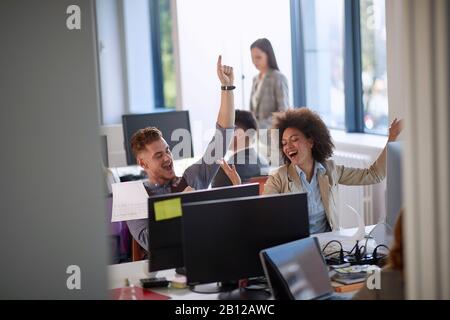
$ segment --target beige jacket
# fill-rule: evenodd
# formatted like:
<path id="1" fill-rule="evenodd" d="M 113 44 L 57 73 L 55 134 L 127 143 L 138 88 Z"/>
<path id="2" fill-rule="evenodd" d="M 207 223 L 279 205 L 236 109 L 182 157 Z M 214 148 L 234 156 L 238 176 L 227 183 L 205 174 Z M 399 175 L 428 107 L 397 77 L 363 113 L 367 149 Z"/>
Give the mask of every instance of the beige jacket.
<path id="1" fill-rule="evenodd" d="M 329 224 L 333 230 L 338 230 L 340 225 L 338 210 L 338 185 L 366 185 L 379 183 L 385 178 L 386 172 L 386 147 L 376 161 L 367 169 L 357 169 L 335 164 L 333 160 L 327 160 L 323 164 L 326 169 L 326 173 L 318 173 L 318 180 L 322 201 Z M 305 192 L 302 185 L 300 178 L 293 164 L 289 164 L 281 167 L 267 179 L 264 189 L 264 194 L 301 193 Z"/>
<path id="2" fill-rule="evenodd" d="M 265 78 L 261 85 L 259 98 L 256 105 L 253 104 L 253 98 L 250 99 L 250 109 L 253 113 L 258 121 L 259 127 L 261 129 L 269 129 L 272 124 L 272 113 L 275 112 L 287 111 L 289 104 L 289 99 L 287 78 L 278 70 L 270 69 L 266 72 Z M 254 77 L 252 86 L 251 97 L 257 92 L 256 86 L 258 75 Z"/>

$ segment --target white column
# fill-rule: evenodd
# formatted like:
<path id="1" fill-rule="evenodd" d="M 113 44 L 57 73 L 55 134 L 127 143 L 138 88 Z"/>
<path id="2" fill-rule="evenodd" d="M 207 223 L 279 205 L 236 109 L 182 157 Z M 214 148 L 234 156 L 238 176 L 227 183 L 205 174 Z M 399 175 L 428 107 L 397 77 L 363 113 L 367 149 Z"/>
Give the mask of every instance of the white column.
<path id="1" fill-rule="evenodd" d="M 96 0 L 96 14 L 100 78 L 102 119 L 101 123 L 104 125 L 116 124 L 121 123 L 121 116 L 128 111 L 128 96 L 125 42 L 123 28 L 123 20 L 122 1 L 116 0 Z"/>
<path id="2" fill-rule="evenodd" d="M 128 94 L 128 108 L 127 113 L 151 113 L 155 108 L 154 104 L 153 75 L 152 54 L 150 39 L 151 38 L 149 0 L 123 0 L 123 7 L 124 45 L 125 54 L 127 77 L 126 75 Z"/>
<path id="3" fill-rule="evenodd" d="M 408 299 L 450 299 L 450 257 L 449 246 L 450 242 L 449 173 L 449 111 L 450 104 L 448 92 L 449 82 L 448 46 L 449 42 L 449 13 L 447 0 L 401 0 L 387 2 L 387 17 L 388 37 L 394 35 L 397 40 L 396 48 L 399 54 L 388 54 L 389 72 L 397 73 L 391 76 L 389 84 L 390 98 L 394 96 L 394 105 L 397 110 L 405 110 L 405 130 L 404 135 L 406 141 L 404 170 L 405 226 L 405 243 L 406 291 Z"/>

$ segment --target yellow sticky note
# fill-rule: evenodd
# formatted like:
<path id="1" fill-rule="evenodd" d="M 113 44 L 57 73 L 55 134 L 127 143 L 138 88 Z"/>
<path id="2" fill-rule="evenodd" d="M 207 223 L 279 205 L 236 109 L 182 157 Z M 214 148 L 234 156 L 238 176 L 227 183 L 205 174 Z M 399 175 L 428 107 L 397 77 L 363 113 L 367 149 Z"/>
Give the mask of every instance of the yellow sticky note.
<path id="1" fill-rule="evenodd" d="M 155 202 L 154 204 L 155 220 L 158 221 L 170 219 L 182 216 L 181 199 L 179 198 L 175 198 L 173 199 L 166 200 Z"/>

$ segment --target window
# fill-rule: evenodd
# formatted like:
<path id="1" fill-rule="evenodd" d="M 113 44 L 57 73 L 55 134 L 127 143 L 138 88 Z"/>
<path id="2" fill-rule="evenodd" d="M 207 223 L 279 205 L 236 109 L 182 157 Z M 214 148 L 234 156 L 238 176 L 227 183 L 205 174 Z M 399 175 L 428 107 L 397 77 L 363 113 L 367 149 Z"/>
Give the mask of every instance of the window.
<path id="1" fill-rule="evenodd" d="M 362 132 L 387 134 L 388 119 L 385 8 L 385 0 L 291 0 L 291 23 L 293 30 L 293 68 L 296 72 L 294 91 L 294 104 L 298 106 L 305 105 L 317 111 L 330 128 L 345 129 L 351 132 Z"/>
<path id="2" fill-rule="evenodd" d="M 96 0 L 96 17 L 97 27 L 101 97 L 101 115 L 103 124 L 114 124 L 121 123 L 123 114 L 148 113 L 158 108 L 175 108 L 177 99 L 177 88 L 174 52 L 174 43 L 172 37 L 173 20 L 172 7 L 173 0 L 125 0 L 121 1 L 101 0 Z"/>
<path id="3" fill-rule="evenodd" d="M 175 68 L 174 51 L 172 35 L 172 23 L 171 0 L 150 0 L 151 25 L 152 33 L 152 44 L 154 71 L 154 83 L 156 107 L 161 108 L 175 108 L 176 102 L 176 75 Z"/>
<path id="4" fill-rule="evenodd" d="M 161 58 L 163 73 L 163 90 L 165 105 L 167 107 L 173 108 L 176 104 L 176 80 L 172 35 L 172 17 L 171 13 L 170 0 L 159 0 L 160 6 L 160 16 L 161 50 Z"/>
<path id="5" fill-rule="evenodd" d="M 363 95 L 364 117 L 364 128 L 366 132 L 377 133 L 386 133 L 388 126 L 388 109 L 387 86 L 386 49 L 385 4 L 383 0 L 360 0 L 360 7 L 361 41 L 362 59 L 362 83 Z"/>
<path id="6" fill-rule="evenodd" d="M 198 144 L 194 146 L 196 155 L 207 146 L 214 131 L 220 99 L 219 83 L 216 73 L 216 61 L 219 54 L 223 55 L 223 63 L 233 66 L 235 77 L 235 108 L 249 110 L 250 99 L 253 77 L 259 73 L 252 62 L 250 46 L 256 39 L 265 37 L 272 43 L 280 70 L 287 77 L 289 92 L 290 104 L 292 104 L 292 79 L 294 74 L 292 70 L 291 30 L 290 17 L 290 0 L 230 0 L 225 3 L 223 0 L 177 0 L 176 5 L 180 69 L 180 82 L 182 89 L 178 94 L 184 110 L 189 110 L 192 128 L 193 140 Z"/>
<path id="7" fill-rule="evenodd" d="M 306 0 L 302 0 L 301 4 L 302 8 L 302 26 L 305 31 L 303 35 L 304 47 L 305 70 L 306 86 L 306 102 L 307 106 L 317 111 L 329 127 L 345 129 L 345 108 L 344 75 L 344 2 L 343 0 L 318 0 L 314 1 Z"/>

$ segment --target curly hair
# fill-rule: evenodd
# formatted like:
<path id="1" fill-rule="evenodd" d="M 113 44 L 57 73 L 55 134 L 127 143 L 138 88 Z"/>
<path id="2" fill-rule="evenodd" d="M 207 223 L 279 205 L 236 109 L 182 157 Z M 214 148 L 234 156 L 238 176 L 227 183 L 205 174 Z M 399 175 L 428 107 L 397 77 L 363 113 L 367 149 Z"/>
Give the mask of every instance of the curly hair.
<path id="1" fill-rule="evenodd" d="M 141 152 L 145 150 L 146 146 L 147 145 L 162 138 L 162 134 L 160 130 L 155 127 L 146 127 L 148 128 L 141 129 L 136 132 L 132 137 L 130 143 L 131 141 L 131 148 L 133 153 L 135 157 Z"/>
<path id="2" fill-rule="evenodd" d="M 312 155 L 315 161 L 322 163 L 332 156 L 334 147 L 329 130 L 318 114 L 307 108 L 303 107 L 298 109 L 290 110 L 283 112 L 274 113 L 273 128 L 279 130 L 279 147 L 285 161 L 285 163 L 290 163 L 290 161 L 283 151 L 282 143 L 281 142 L 284 131 L 288 128 L 294 128 L 299 130 L 308 139 L 312 139 L 313 141 Z"/>

